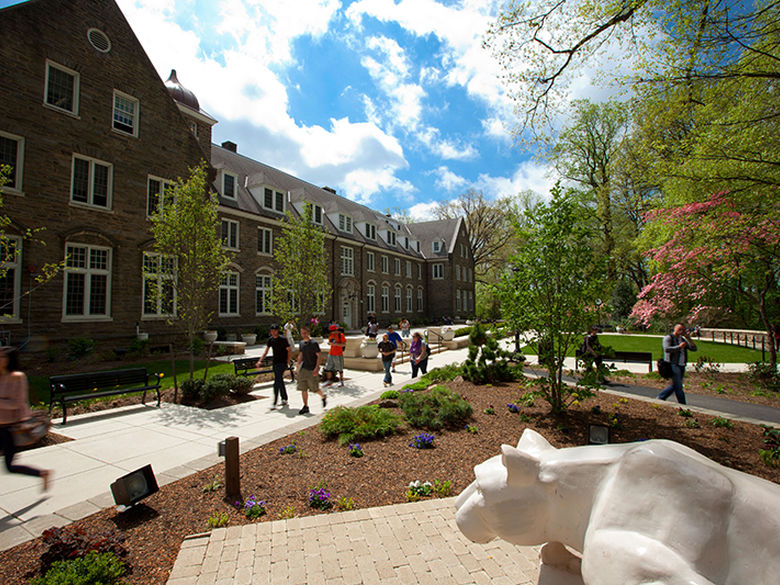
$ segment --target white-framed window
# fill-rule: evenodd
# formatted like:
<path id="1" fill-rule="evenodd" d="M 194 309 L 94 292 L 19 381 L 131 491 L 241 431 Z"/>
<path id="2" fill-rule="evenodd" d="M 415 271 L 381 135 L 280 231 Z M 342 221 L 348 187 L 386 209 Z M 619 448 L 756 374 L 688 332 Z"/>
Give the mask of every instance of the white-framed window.
<path id="1" fill-rule="evenodd" d="M 366 287 L 366 308 L 367 312 L 372 313 L 376 312 L 376 288 L 373 283 L 369 283 Z"/>
<path id="2" fill-rule="evenodd" d="M 239 250 L 239 223 L 236 221 L 228 219 L 220 219 L 221 231 L 221 236 L 222 246 L 227 249 L 234 250 Z"/>
<path id="3" fill-rule="evenodd" d="M 282 192 L 269 187 L 264 187 L 263 207 L 268 210 L 280 213 L 284 213 L 285 209 L 285 194 Z"/>
<path id="4" fill-rule="evenodd" d="M 399 276 L 401 275 L 401 262 L 399 258 L 395 258 L 393 259 L 394 271 L 394 275 Z"/>
<path id="5" fill-rule="evenodd" d="M 388 233 L 388 236 L 387 241 L 390 246 L 396 246 L 396 233 L 392 231 L 388 230 L 387 235 Z"/>
<path id="6" fill-rule="evenodd" d="M 21 261 L 22 241 L 20 237 L 6 235 L 4 239 L 0 241 L 0 265 L 3 273 L 0 279 L 0 322 L 20 322 L 21 274 Z"/>
<path id="7" fill-rule="evenodd" d="M 371 272 L 375 271 L 375 254 L 372 252 L 366 252 L 366 270 Z"/>
<path id="8" fill-rule="evenodd" d="M 110 298 L 112 249 L 105 247 L 68 243 L 65 250 L 66 254 L 64 288 L 63 320 L 75 320 L 101 318 L 110 317 Z"/>
<path id="9" fill-rule="evenodd" d="M 143 285 L 142 311 L 145 317 L 168 317 L 176 314 L 176 292 L 175 288 L 176 278 L 176 257 L 150 252 L 144 252 L 142 273 Z"/>
<path id="10" fill-rule="evenodd" d="M 323 225 L 323 208 L 319 205 L 307 202 L 306 205 L 310 207 L 311 211 L 311 219 L 312 223 L 319 225 Z"/>
<path id="11" fill-rule="evenodd" d="M 405 237 L 402 237 L 402 244 L 404 248 L 408 250 L 409 248 L 409 239 L 407 236 L 403 236 Z"/>
<path id="12" fill-rule="evenodd" d="M 229 271 L 223 275 L 219 288 L 219 316 L 234 316 L 239 314 L 239 275 L 237 272 Z"/>
<path id="13" fill-rule="evenodd" d="M 456 270 L 456 280 L 459 281 L 461 280 L 461 266 L 456 264 L 455 268 Z"/>
<path id="14" fill-rule="evenodd" d="M 341 260 L 341 274 L 348 276 L 354 276 L 354 249 L 346 246 L 342 246 L 341 249 L 340 262 Z"/>
<path id="15" fill-rule="evenodd" d="M 136 137 L 138 136 L 139 104 L 139 100 L 127 94 L 115 89 L 113 97 L 113 113 L 112 126 L 114 130 Z"/>
<path id="16" fill-rule="evenodd" d="M 421 288 L 417 290 L 417 311 L 422 313 L 423 309 L 423 291 Z"/>
<path id="17" fill-rule="evenodd" d="M 113 168 L 111 164 L 89 157 L 74 154 L 72 161 L 71 202 L 106 209 L 111 209 L 112 182 Z"/>
<path id="18" fill-rule="evenodd" d="M 376 226 L 373 224 L 368 223 L 367 225 L 366 223 L 366 238 L 371 240 L 376 241 L 377 234 L 376 233 Z"/>
<path id="19" fill-rule="evenodd" d="M 273 255 L 273 229 L 259 227 L 257 234 L 257 253 L 265 255 Z"/>
<path id="20" fill-rule="evenodd" d="M 402 290 L 400 285 L 396 285 L 394 288 L 394 310 L 396 313 L 400 313 L 402 309 L 401 310 L 402 298 Z"/>
<path id="21" fill-rule="evenodd" d="M 255 295 L 256 303 L 256 315 L 267 315 L 271 314 L 271 303 L 273 287 L 273 278 L 270 274 L 264 273 L 258 273 L 256 276 Z"/>
<path id="22" fill-rule="evenodd" d="M 353 221 L 351 217 L 344 214 L 339 213 L 338 218 L 338 230 L 344 232 L 349 233 L 353 233 Z"/>
<path id="23" fill-rule="evenodd" d="M 389 286 L 385 284 L 386 285 L 382 285 L 381 294 L 381 309 L 383 313 L 389 313 L 389 296 L 390 294 L 389 290 Z"/>
<path id="24" fill-rule="evenodd" d="M 422 264 L 417 264 L 417 279 L 420 280 L 422 279 Z"/>
<path id="25" fill-rule="evenodd" d="M 384 255 L 382 255 L 381 260 L 381 269 L 382 273 L 389 273 L 389 261 L 388 256 Z"/>
<path id="26" fill-rule="evenodd" d="M 198 137 L 198 126 L 197 122 L 191 120 L 188 124 L 189 129 L 196 138 Z"/>
<path id="27" fill-rule="evenodd" d="M 408 278 L 412 278 L 412 265 L 411 261 L 407 260 L 405 263 L 406 269 L 406 277 Z"/>
<path id="28" fill-rule="evenodd" d="M 160 207 L 163 212 L 174 203 L 173 198 L 173 185 L 168 181 L 158 177 L 148 176 L 147 187 L 147 216 L 152 216 Z"/>
<path id="29" fill-rule="evenodd" d="M 10 174 L 5 177 L 9 180 L 3 187 L 3 191 L 22 191 L 23 168 L 24 154 L 24 138 L 16 135 L 0 131 L 0 165 L 8 165 L 11 169 Z"/>
<path id="30" fill-rule="evenodd" d="M 441 251 L 442 247 L 442 242 L 437 240 L 438 241 L 433 241 L 432 245 L 432 249 L 433 253 L 438 253 Z"/>
<path id="31" fill-rule="evenodd" d="M 406 311 L 410 314 L 413 310 L 413 292 L 411 287 L 406 288 Z"/>
<path id="32" fill-rule="evenodd" d="M 461 294 L 461 290 L 457 288 L 456 293 L 456 310 L 459 311 L 461 310 L 462 306 Z"/>
<path id="33" fill-rule="evenodd" d="M 238 177 L 233 173 L 222 170 L 222 196 L 231 199 L 237 199 L 237 185 Z"/>
<path id="34" fill-rule="evenodd" d="M 418 253 L 420 252 L 420 241 L 418 240 L 419 241 L 415 241 L 415 248 Z"/>
<path id="35" fill-rule="evenodd" d="M 46 64 L 46 78 L 44 98 L 44 103 L 59 110 L 78 115 L 79 107 L 79 74 L 75 71 L 47 59 Z"/>
<path id="36" fill-rule="evenodd" d="M 444 279 L 444 263 L 433 263 L 432 266 L 432 279 Z"/>

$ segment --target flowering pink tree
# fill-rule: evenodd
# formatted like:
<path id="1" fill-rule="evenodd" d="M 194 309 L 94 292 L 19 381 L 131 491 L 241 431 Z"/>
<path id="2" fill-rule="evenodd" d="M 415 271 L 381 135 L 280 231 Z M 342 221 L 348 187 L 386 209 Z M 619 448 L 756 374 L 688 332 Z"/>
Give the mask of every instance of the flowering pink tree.
<path id="1" fill-rule="evenodd" d="M 775 198 L 754 204 L 738 203 L 722 191 L 712 195 L 705 201 L 654 210 L 647 216 L 651 226 L 665 235 L 667 242 L 644 253 L 657 271 L 640 293 L 631 316 L 647 326 L 654 318 L 684 318 L 692 322 L 714 319 L 733 312 L 747 323 L 760 324 L 767 332 L 768 338 L 772 340 L 772 323 L 780 318 L 778 284 L 780 277 L 780 203 Z M 769 343 L 771 362 L 776 365 L 777 358 L 773 342 Z"/>

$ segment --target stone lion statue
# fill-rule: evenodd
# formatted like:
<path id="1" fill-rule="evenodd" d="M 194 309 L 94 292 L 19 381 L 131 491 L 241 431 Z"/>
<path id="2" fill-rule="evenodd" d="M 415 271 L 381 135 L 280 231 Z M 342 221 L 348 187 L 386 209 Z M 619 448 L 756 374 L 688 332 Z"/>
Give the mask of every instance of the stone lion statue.
<path id="1" fill-rule="evenodd" d="M 542 568 L 539 583 L 583 583 L 587 585 L 771 585 L 780 584 L 780 485 L 722 466 L 676 442 L 664 440 L 555 449 L 539 433 L 526 428 L 516 448 L 503 444 L 502 454 L 475 466 L 476 480 L 458 496 L 456 520 L 461 531 L 472 541 L 485 543 L 497 536 L 519 546 L 544 544 L 541 554 Z M 545 566 L 554 568 L 546 575 L 569 575 L 545 580 Z"/>

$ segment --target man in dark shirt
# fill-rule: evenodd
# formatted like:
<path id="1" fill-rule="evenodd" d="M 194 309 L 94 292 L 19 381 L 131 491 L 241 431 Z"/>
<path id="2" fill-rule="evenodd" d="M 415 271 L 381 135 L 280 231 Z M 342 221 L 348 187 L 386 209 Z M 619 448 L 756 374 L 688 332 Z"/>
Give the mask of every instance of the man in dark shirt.
<path id="1" fill-rule="evenodd" d="M 274 378 L 274 398 L 271 410 L 276 409 L 278 400 L 281 395 L 281 406 L 285 407 L 288 403 L 288 397 L 283 378 L 284 372 L 289 365 L 291 349 L 288 340 L 283 336 L 279 336 L 279 325 L 273 324 L 270 329 L 271 335 L 267 342 L 267 346 L 256 366 L 259 369 L 269 350 L 273 349 L 273 359 L 272 359 Z"/>
<path id="2" fill-rule="evenodd" d="M 393 345 L 397 351 L 399 343 L 401 346 L 401 359 L 403 359 L 403 352 L 406 348 L 406 344 L 398 333 L 396 332 L 392 325 L 388 325 L 387 334 L 389 340 Z M 394 362 L 391 365 L 391 371 L 395 372 Z"/>
<path id="3" fill-rule="evenodd" d="M 381 354 L 385 375 L 383 381 L 385 387 L 392 385 L 391 367 L 395 356 L 396 346 L 390 341 L 387 332 L 383 336 L 382 340 L 378 345 L 378 349 Z"/>
<path id="4" fill-rule="evenodd" d="M 323 409 L 327 404 L 327 399 L 325 395 L 319 387 L 319 369 L 321 356 L 321 352 L 318 343 L 310 338 L 310 329 L 306 326 L 301 326 L 300 331 L 303 338 L 299 345 L 299 351 L 296 371 L 298 378 L 297 386 L 302 395 L 303 407 L 299 410 L 299 414 L 305 414 L 310 412 L 308 405 L 308 394 L 309 390 L 318 393 L 322 399 Z"/>

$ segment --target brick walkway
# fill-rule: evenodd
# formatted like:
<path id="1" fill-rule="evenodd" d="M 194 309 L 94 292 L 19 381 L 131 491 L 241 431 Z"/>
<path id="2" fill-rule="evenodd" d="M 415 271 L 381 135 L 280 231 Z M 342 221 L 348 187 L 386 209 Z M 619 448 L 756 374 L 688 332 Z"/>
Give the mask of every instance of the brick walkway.
<path id="1" fill-rule="evenodd" d="M 539 576 L 538 547 L 518 547 L 501 540 L 495 540 L 485 545 L 474 544 L 464 537 L 455 524 L 454 497 L 382 507 L 216 529 L 209 533 L 190 536 L 183 543 L 167 585 L 388 585 L 392 584 L 525 585 L 536 584 Z"/>

